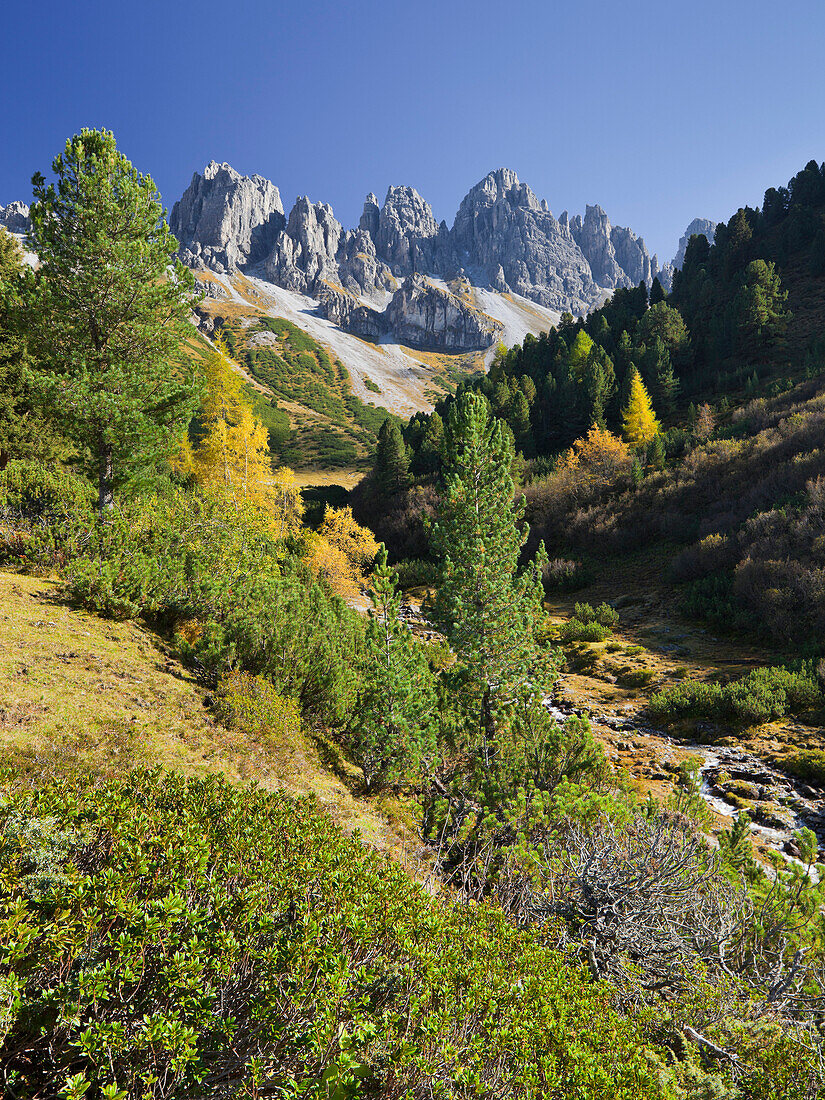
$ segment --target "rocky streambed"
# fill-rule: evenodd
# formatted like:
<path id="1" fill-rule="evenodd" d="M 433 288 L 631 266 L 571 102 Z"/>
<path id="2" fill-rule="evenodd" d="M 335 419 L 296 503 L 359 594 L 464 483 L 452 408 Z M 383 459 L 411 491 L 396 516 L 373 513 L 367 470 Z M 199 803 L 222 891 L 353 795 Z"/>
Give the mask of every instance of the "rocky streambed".
<path id="1" fill-rule="evenodd" d="M 660 729 L 644 724 L 633 714 L 583 709 L 561 699 L 547 699 L 545 704 L 551 716 L 562 722 L 574 715 L 588 718 L 613 762 L 627 767 L 631 778 L 645 780 L 653 788 L 660 782 L 671 783 L 681 761 L 690 756 L 700 758 L 701 796 L 718 817 L 733 819 L 745 811 L 751 820 L 751 832 L 758 847 L 774 849 L 790 860 L 797 860 L 800 854 L 793 834 L 805 826 L 816 834 L 821 852 L 825 850 L 825 792 L 791 776 L 752 753 L 737 747 L 711 745 L 681 741 Z"/>

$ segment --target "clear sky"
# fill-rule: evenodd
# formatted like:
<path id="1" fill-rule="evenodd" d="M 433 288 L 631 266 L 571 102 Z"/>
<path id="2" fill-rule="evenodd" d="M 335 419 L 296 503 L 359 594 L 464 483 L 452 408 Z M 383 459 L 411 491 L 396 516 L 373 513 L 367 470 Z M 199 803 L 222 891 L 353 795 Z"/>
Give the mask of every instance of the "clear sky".
<path id="1" fill-rule="evenodd" d="M 615 224 L 630 225 L 662 259 L 671 258 L 686 224 L 695 216 L 725 219 L 741 204 L 759 205 L 765 188 L 783 184 L 810 159 L 825 160 L 825 3 L 794 0 L 590 0 L 585 4 L 547 0 L 420 0 L 414 3 L 371 0 L 140 0 L 40 0 L 3 5 L 0 20 L 0 203 L 29 198 L 32 172 L 46 171 L 67 137 L 85 125 L 113 129 L 120 147 L 139 169 L 152 175 L 169 207 L 208 160 L 227 161 L 243 173 L 261 173 L 278 184 L 287 212 L 299 193 L 329 203 L 347 228 L 356 223 L 367 191 L 383 196 L 389 183 L 414 185 L 449 225 L 466 190 L 495 167 L 512 167 L 555 212 L 584 212 L 585 203 L 600 203 Z"/>

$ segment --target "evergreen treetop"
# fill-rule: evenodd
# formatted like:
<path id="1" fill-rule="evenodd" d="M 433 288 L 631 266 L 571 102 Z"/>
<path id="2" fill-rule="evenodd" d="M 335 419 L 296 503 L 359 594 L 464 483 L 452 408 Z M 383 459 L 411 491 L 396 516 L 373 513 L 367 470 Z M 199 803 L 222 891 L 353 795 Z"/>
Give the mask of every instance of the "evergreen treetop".
<path id="1" fill-rule="evenodd" d="M 33 176 L 34 203 L 31 209 L 31 244 L 40 264 L 30 284 L 28 302 L 34 319 L 31 338 L 42 361 L 37 373 L 37 385 L 44 398 L 84 450 L 98 479 L 100 512 L 112 508 L 114 489 L 150 469 L 175 452 L 196 403 L 198 388 L 191 368 L 183 368 L 180 351 L 191 312 L 193 275 L 174 259 L 178 244 L 170 232 L 152 178 L 139 173 L 118 149 L 110 131 L 85 129 L 67 141 L 64 151 L 52 163 L 57 182 L 47 184 L 41 173 Z"/>

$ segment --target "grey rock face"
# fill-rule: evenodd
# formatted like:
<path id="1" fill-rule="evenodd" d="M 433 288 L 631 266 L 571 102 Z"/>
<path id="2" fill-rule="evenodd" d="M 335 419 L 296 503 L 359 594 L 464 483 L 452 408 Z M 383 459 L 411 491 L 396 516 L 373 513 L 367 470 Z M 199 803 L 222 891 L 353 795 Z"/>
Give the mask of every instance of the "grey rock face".
<path id="1" fill-rule="evenodd" d="M 390 186 L 380 214 L 374 238 L 377 255 L 388 264 L 395 273 L 403 277 L 414 272 L 426 272 L 435 273 L 441 270 L 440 258 L 438 254 L 439 226 L 434 217 L 430 206 L 413 188 Z"/>
<path id="2" fill-rule="evenodd" d="M 377 198 L 374 193 L 370 192 L 365 201 L 362 215 L 359 224 L 359 228 L 369 234 L 371 238 L 375 241 L 378 231 L 380 212 L 380 207 Z"/>
<path id="3" fill-rule="evenodd" d="M 389 266 L 377 257 L 372 236 L 362 228 L 345 234 L 341 239 L 337 256 L 338 277 L 341 285 L 352 293 L 368 295 L 377 290 L 392 291 L 397 290 L 398 283 Z"/>
<path id="4" fill-rule="evenodd" d="M 433 347 L 481 347 L 490 343 L 490 323 L 450 292 L 418 278 L 398 289 L 400 279 L 430 274 L 450 278 L 460 272 L 479 285 L 489 286 L 501 293 L 515 292 L 552 309 L 583 313 L 604 297 L 605 289 L 651 282 L 658 265 L 632 230 L 613 226 L 600 206 L 587 206 L 584 218 L 554 217 L 548 206 L 507 168 L 486 175 L 462 200 L 452 230 L 435 220 L 431 207 L 412 187 L 391 186 L 382 207 L 372 192 L 367 197 L 357 230 L 345 231 L 328 205 L 299 198 L 286 221 L 276 187 L 260 177 L 241 177 L 228 166 L 213 163 L 194 180 L 172 212 L 171 225 L 181 242 L 181 257 L 192 266 L 203 264 L 220 273 L 252 265 L 275 284 L 320 299 L 322 312 L 347 329 L 367 336 L 395 332 L 396 338 Z M 392 293 L 392 303 L 382 312 L 380 308 Z M 669 287 L 668 270 L 662 280 Z"/>
<path id="5" fill-rule="evenodd" d="M 642 238 L 637 237 L 631 229 L 617 226 L 611 229 L 611 238 L 617 263 L 624 273 L 629 285 L 636 286 L 643 280 L 649 287 L 658 271 L 658 262 L 655 256 L 651 257 Z"/>
<path id="6" fill-rule="evenodd" d="M 501 267 L 505 281 L 514 291 L 551 308 L 570 309 L 576 313 L 586 309 L 598 293 L 589 265 L 568 227 L 555 219 L 546 204 L 542 205 L 527 185 L 521 183 L 515 173 L 505 168 L 491 173 L 471 190 L 461 203 L 451 234 L 451 245 L 458 260 L 465 268 L 481 270 L 486 281 L 492 286 L 499 277 L 497 270 Z"/>
<path id="7" fill-rule="evenodd" d="M 21 201 L 14 201 L 4 207 L 0 205 L 0 225 L 11 233 L 20 234 L 27 234 L 30 229 L 29 207 Z"/>
<path id="8" fill-rule="evenodd" d="M 269 181 L 258 175 L 243 177 L 227 164 L 219 164 L 213 161 L 205 169 L 203 174 L 195 173 L 189 186 L 172 210 L 169 222 L 171 230 L 179 242 L 181 259 L 190 266 L 197 267 L 200 263 L 220 274 L 261 261 L 271 250 L 284 224 L 284 214 L 278 189 Z"/>
<path id="9" fill-rule="evenodd" d="M 394 296 L 385 313 L 387 328 L 400 342 L 414 346 L 461 350 L 489 347 L 496 342 L 503 330 L 501 323 L 462 301 L 458 296 L 434 284 L 423 276 L 416 274 L 408 277 L 401 288 Z"/>
<path id="10" fill-rule="evenodd" d="M 325 284 L 319 291 L 319 313 L 344 330 L 369 339 L 377 339 L 386 331 L 386 322 L 383 314 L 362 304 L 350 293 Z"/>
<path id="11" fill-rule="evenodd" d="M 572 235 L 588 262 L 595 282 L 601 287 L 610 288 L 626 285 L 626 276 L 617 260 L 612 237 L 612 227 L 607 215 L 600 206 L 587 205 L 584 220 L 579 215 L 571 219 L 570 228 Z"/>
<path id="12" fill-rule="evenodd" d="M 343 233 L 343 227 L 334 217 L 331 206 L 321 203 L 312 204 L 307 197 L 300 197 L 291 211 L 286 227 L 278 236 L 274 249 L 265 262 L 266 276 L 277 284 L 293 291 L 311 294 L 323 282 L 338 282 L 338 275 L 335 259 Z"/>
<path id="13" fill-rule="evenodd" d="M 344 290 L 325 284 L 318 291 L 320 314 L 347 331 L 373 340 L 390 333 L 397 341 L 416 347 L 462 351 L 489 347 L 498 339 L 503 329 L 502 324 L 464 301 L 456 295 L 418 274 L 408 276 L 383 312 L 368 307 Z"/>
<path id="14" fill-rule="evenodd" d="M 688 226 L 684 234 L 680 239 L 676 255 L 672 262 L 673 268 L 680 270 L 684 262 L 685 252 L 691 236 L 695 234 L 702 234 L 707 238 L 709 245 L 714 243 L 716 223 L 707 219 L 695 218 Z"/>
<path id="15" fill-rule="evenodd" d="M 611 289 L 638 285 L 642 281 L 650 285 L 658 270 L 658 263 L 651 258 L 642 238 L 638 238 L 630 228 L 612 226 L 607 215 L 600 206 L 587 205 L 584 219 L 578 216 L 570 219 L 570 230 L 590 265 L 594 280 L 602 287 Z"/>

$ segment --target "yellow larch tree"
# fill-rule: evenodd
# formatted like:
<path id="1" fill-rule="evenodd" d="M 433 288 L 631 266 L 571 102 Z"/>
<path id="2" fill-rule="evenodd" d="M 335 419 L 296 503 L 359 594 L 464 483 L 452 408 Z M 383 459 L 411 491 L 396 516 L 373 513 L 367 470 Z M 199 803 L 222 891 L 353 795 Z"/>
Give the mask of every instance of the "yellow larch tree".
<path id="1" fill-rule="evenodd" d="M 623 433 L 626 441 L 632 446 L 641 446 L 649 442 L 660 432 L 660 426 L 654 412 L 650 398 L 637 369 L 632 367 L 628 397 L 623 413 Z"/>
<path id="2" fill-rule="evenodd" d="M 336 508 L 327 506 L 323 520 L 313 543 L 310 560 L 314 573 L 326 579 L 333 591 L 345 598 L 353 598 L 357 595 L 359 587 L 376 556 L 378 545 L 369 530 L 356 522 L 350 507 Z"/>
<path id="3" fill-rule="evenodd" d="M 204 366 L 206 387 L 199 418 L 205 434 L 193 448 L 186 445 L 178 463 L 180 469 L 188 470 L 201 487 L 223 493 L 238 505 L 245 503 L 256 506 L 269 516 L 276 536 L 282 538 L 300 527 L 303 510 L 301 495 L 292 470 L 287 467 L 271 468 L 267 428 L 255 416 L 253 408 L 243 391 L 242 378 L 229 357 L 223 344 L 218 338 L 215 351 Z"/>

